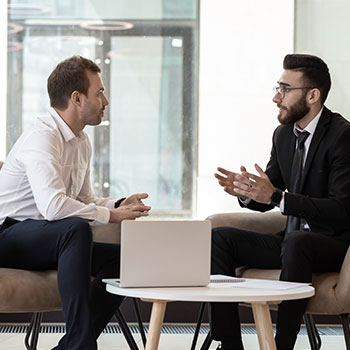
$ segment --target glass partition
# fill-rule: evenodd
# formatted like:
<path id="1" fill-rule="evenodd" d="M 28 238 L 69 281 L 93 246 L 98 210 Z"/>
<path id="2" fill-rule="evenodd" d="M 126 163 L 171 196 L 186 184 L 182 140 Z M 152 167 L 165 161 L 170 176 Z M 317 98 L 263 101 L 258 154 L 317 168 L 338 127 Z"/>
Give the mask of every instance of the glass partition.
<path id="1" fill-rule="evenodd" d="M 113 2 L 105 0 L 49 1 L 9 1 L 8 97 L 7 129 L 7 152 L 21 134 L 39 115 L 47 113 L 49 102 L 46 90 L 47 77 L 59 61 L 76 54 L 91 58 L 101 66 L 103 79 L 110 105 L 100 126 L 86 128 L 93 145 L 93 185 L 97 195 L 122 197 L 134 192 L 147 191 L 151 195 L 147 203 L 153 207 L 152 215 L 172 217 L 191 217 L 195 206 L 194 198 L 196 190 L 195 182 L 197 167 L 198 41 L 198 4 L 196 0 L 175 2 L 168 0 L 142 2 L 134 0 Z"/>

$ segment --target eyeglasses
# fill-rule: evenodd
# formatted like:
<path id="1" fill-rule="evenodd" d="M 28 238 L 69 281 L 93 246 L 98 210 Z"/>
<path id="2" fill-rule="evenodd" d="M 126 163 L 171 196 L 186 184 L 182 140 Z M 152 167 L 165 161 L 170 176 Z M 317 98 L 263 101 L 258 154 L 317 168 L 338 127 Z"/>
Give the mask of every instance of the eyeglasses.
<path id="1" fill-rule="evenodd" d="M 293 90 L 302 89 L 313 89 L 313 87 L 292 87 L 278 86 L 273 88 L 274 93 L 276 94 L 278 93 L 281 97 L 283 99 L 287 93 Z"/>

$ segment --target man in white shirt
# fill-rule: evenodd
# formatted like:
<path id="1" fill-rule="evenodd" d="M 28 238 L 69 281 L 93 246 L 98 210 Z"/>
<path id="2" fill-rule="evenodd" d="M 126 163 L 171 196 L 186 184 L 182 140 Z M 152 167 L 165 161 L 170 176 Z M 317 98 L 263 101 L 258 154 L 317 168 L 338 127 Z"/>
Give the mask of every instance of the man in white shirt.
<path id="1" fill-rule="evenodd" d="M 0 267 L 37 270 L 58 269 L 58 286 L 67 327 L 67 332 L 55 349 L 97 349 L 96 340 L 124 298 L 107 293 L 102 278 L 119 276 L 119 245 L 93 242 L 90 224 L 118 223 L 125 219 L 133 219 L 148 215 L 150 207 L 143 204 L 142 200 L 148 197 L 147 193 L 134 194 L 122 199 L 95 197 L 90 182 L 90 162 L 92 151 L 88 136 L 83 130 L 86 125 L 97 125 L 101 123 L 105 108 L 108 104 L 100 74 L 100 68 L 92 61 L 79 56 L 73 56 L 57 65 L 49 77 L 47 86 L 51 106 L 48 116 L 38 119 L 31 129 L 22 134 L 8 155 L 0 174 Z M 91 283 L 91 276 L 95 277 Z"/>

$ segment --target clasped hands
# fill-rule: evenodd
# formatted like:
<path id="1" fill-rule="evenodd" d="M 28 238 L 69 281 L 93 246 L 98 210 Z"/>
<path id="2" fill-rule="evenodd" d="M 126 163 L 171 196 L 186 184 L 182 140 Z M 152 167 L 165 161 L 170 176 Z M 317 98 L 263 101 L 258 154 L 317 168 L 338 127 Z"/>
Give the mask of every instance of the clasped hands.
<path id="1" fill-rule="evenodd" d="M 144 204 L 142 200 L 148 197 L 148 193 L 138 193 L 130 196 L 123 200 L 118 208 L 112 209 L 110 211 L 110 222 L 120 222 L 123 220 L 131 219 L 132 220 L 144 216 L 148 216 L 148 212 L 150 211 L 151 207 Z"/>
<path id="2" fill-rule="evenodd" d="M 240 166 L 240 173 L 235 173 L 220 167 L 216 168 L 218 172 L 213 175 L 218 179 L 218 183 L 222 186 L 225 191 L 231 195 L 238 197 L 244 200 L 251 199 L 259 203 L 270 204 L 272 195 L 275 190 L 275 188 L 268 177 L 259 165 L 255 164 L 254 166 L 259 175 L 256 175 L 248 172 L 244 166 Z"/>

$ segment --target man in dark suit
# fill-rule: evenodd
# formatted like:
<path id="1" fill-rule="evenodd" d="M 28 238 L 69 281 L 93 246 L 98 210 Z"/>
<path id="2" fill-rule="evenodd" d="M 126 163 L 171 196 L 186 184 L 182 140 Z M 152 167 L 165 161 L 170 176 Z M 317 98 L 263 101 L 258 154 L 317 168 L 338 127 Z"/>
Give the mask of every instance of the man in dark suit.
<path id="1" fill-rule="evenodd" d="M 293 54 L 285 56 L 283 65 L 284 70 L 276 88 L 273 100 L 279 109 L 278 119 L 281 125 L 275 130 L 270 158 L 265 172 L 255 163 L 255 168 L 258 174 L 249 173 L 243 165 L 238 174 L 219 167 L 215 177 L 226 192 L 233 196 L 237 196 L 241 205 L 253 210 L 266 211 L 278 206 L 283 214 L 288 216 L 286 230 L 277 234 L 263 234 L 236 228 L 220 227 L 213 230 L 212 247 L 212 273 L 235 276 L 235 267 L 240 265 L 258 268 L 281 268 L 280 279 L 284 281 L 303 282 L 312 282 L 312 272 L 339 271 L 350 242 L 350 123 L 340 115 L 332 112 L 324 106 L 331 84 L 330 74 L 327 66 L 318 56 Z M 237 304 L 213 303 L 211 307 L 211 326 L 212 338 L 221 341 L 221 350 L 243 349 Z M 279 307 L 276 328 L 276 345 L 278 350 L 293 350 L 308 299 L 281 302 Z"/>

